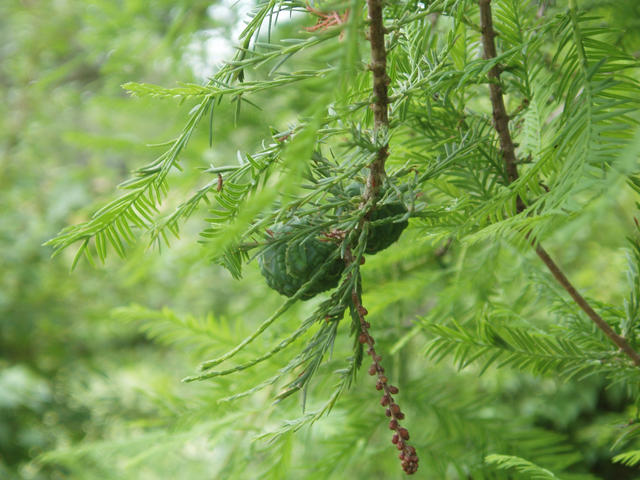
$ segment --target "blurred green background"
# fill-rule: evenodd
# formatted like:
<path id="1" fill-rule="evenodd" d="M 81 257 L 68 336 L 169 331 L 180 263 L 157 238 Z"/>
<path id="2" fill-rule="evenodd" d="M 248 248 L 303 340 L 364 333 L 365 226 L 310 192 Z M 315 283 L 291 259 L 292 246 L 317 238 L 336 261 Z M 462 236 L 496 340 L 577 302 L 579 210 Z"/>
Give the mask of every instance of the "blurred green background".
<path id="1" fill-rule="evenodd" d="M 0 423 L 0 479 L 127 478 L 364 478 L 397 478 L 393 452 L 374 469 L 367 459 L 388 453 L 385 441 L 374 440 L 382 422 L 370 388 L 357 388 L 324 421 L 272 445 L 248 442 L 252 435 L 277 429 L 282 419 L 301 415 L 298 401 L 266 408 L 272 391 L 236 404 L 216 404 L 217 399 L 263 380 L 284 362 L 276 358 L 244 376 L 199 385 L 179 383 L 201 359 L 234 345 L 280 303 L 277 295 L 267 290 L 254 267 L 242 282 L 235 282 L 219 266 L 211 265 L 195 240 L 204 223 L 196 213 L 168 252 L 146 251 L 142 240 L 124 264 L 113 255 L 107 265 L 95 269 L 82 260 L 71 276 L 72 250 L 51 259 L 51 248 L 40 246 L 64 227 L 85 220 L 115 195 L 114 186 L 127 179 L 131 170 L 150 162 L 163 150 L 145 146 L 174 139 L 186 122 L 191 107 L 171 100 L 131 99 L 120 86 L 131 81 L 173 86 L 178 82 L 201 82 L 232 49 L 229 41 L 248 5 L 194 0 L 1 0 L 0 5 Z M 450 366 L 429 366 L 419 353 L 424 342 L 414 339 L 415 345 L 396 354 L 389 369 L 419 387 L 403 401 L 423 440 L 439 427 L 451 458 L 466 456 L 465 437 L 501 409 L 532 427 L 556 432 L 587 460 L 581 474 L 610 479 L 640 478 L 633 469 L 609 465 L 611 439 L 617 434 L 608 424 L 634 408 L 622 389 L 605 389 L 601 377 L 577 383 L 493 370 L 479 384 L 473 372 L 452 377 Z M 579 288 L 591 287 L 600 300 L 620 302 L 626 292 L 624 234 L 631 231 L 634 199 L 628 191 L 609 203 L 595 207 L 582 221 L 559 232 L 557 244 L 572 240 L 562 259 Z M 282 130 L 306 105 L 305 91 L 292 89 L 255 100 L 264 112 L 244 108 L 238 127 L 233 127 L 233 106 L 223 105 L 213 122 L 214 145 L 209 148 L 207 128 L 202 128 L 182 156 L 183 174 L 172 173 L 173 194 L 164 207 L 168 213 L 189 192 L 204 184 L 197 167 L 234 162 L 237 150 L 249 151 L 269 135 L 269 124 Z M 403 265 L 402 254 L 377 257 L 370 268 L 392 273 L 382 295 L 372 295 L 370 311 L 386 312 L 380 343 L 389 349 L 412 328 L 411 319 L 432 307 L 439 281 L 423 277 L 439 268 L 431 256 Z M 610 38 L 640 56 L 640 7 L 636 1 L 591 1 L 580 7 L 605 15 L 602 21 L 626 31 Z M 463 392 L 476 389 L 493 400 L 481 405 L 466 404 Z M 459 425 L 437 425 L 444 406 L 459 413 Z M 279 339 L 277 329 L 255 345 L 259 349 Z M 331 378 L 319 384 L 315 393 L 321 400 L 333 382 Z M 289 324 L 310 307 L 303 304 L 288 315 Z M 281 34 L 296 29 L 295 22 L 281 22 Z M 140 305 L 114 314 L 113 309 L 134 304 Z M 502 423 L 493 421 L 494 434 L 499 436 Z M 337 357 L 326 372 L 344 364 Z"/>
<path id="2" fill-rule="evenodd" d="M 190 365 L 176 353 L 150 345 L 136 326 L 110 321 L 110 310 L 135 301 L 153 308 L 169 305 L 196 313 L 225 308 L 228 297 L 218 271 L 199 258 L 195 233 L 162 256 L 145 251 L 143 241 L 126 264 L 114 262 L 95 270 L 85 263 L 69 276 L 70 251 L 51 260 L 52 249 L 40 246 L 65 226 L 89 218 L 102 203 L 114 196 L 114 186 L 129 177 L 129 171 L 154 159 L 160 151 L 144 145 L 164 142 L 177 134 L 187 117 L 188 108 L 177 109 L 177 103 L 130 99 L 120 86 L 131 80 L 173 85 L 178 81 L 202 81 L 195 76 L 215 67 L 204 53 L 205 42 L 213 36 L 230 37 L 238 9 L 228 10 L 221 21 L 207 14 L 211 1 L 76 1 L 0 1 L 0 137 L 0 478 L 61 478 L 62 471 L 51 466 L 39 470 L 28 462 L 44 450 L 112 436 L 120 423 L 147 418 L 154 409 L 140 392 L 145 382 L 171 383 L 175 388 Z M 200 179 L 196 169 L 225 156 L 234 157 L 238 144 L 252 143 L 244 129 L 258 123 L 245 114 L 246 123 L 235 129 L 227 121 L 215 125 L 214 134 L 226 140 L 210 150 L 205 137 L 195 139 L 183 160 L 187 173 L 175 179 L 187 191 Z"/>

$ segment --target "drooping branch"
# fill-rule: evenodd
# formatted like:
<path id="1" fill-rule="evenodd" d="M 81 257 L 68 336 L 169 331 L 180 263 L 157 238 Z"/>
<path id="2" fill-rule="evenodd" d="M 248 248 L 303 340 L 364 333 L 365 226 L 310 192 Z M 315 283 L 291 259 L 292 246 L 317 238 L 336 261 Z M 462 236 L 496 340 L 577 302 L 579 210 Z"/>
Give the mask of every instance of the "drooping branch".
<path id="1" fill-rule="evenodd" d="M 363 345 L 367 346 L 367 354 L 371 356 L 372 362 L 368 372 L 371 376 L 377 376 L 376 390 L 385 392 L 379 403 L 386 408 L 385 415 L 390 418 L 389 429 L 395 432 L 391 441 L 400 452 L 399 456 L 403 470 L 408 474 L 414 474 L 418 469 L 419 460 L 414 447 L 407 444 L 409 433 L 407 429 L 402 427 L 399 422 L 405 417 L 393 397 L 399 391 L 397 387 L 388 384 L 388 378 L 384 375 L 385 371 L 381 364 L 381 358 L 376 352 L 374 346 L 375 341 L 369 332 L 370 324 L 364 319 L 368 312 L 362 304 L 357 285 L 360 278 L 356 278 L 351 295 L 351 300 L 359 319 L 361 333 L 358 340 Z M 367 0 L 370 25 L 368 36 L 371 46 L 371 62 L 369 66 L 373 77 L 373 90 L 372 107 L 374 114 L 374 133 L 380 146 L 379 138 L 387 138 L 389 101 L 388 92 L 389 78 L 386 71 L 387 59 L 385 44 L 385 29 L 383 21 L 383 0 Z M 359 222 L 357 229 L 366 243 L 367 230 L 370 213 L 376 208 L 376 203 L 385 175 L 385 163 L 390 151 L 385 141 L 380 147 L 373 162 L 368 166 L 369 173 L 363 195 L 363 201 L 360 207 L 369 209 Z M 355 261 L 364 260 L 363 256 L 354 260 L 350 244 L 346 246 L 344 260 L 347 267 Z M 354 273 L 348 273 L 348 281 L 352 280 Z M 359 276 L 357 269 L 355 275 Z"/>
<path id="2" fill-rule="evenodd" d="M 533 239 L 532 243 L 538 255 L 560 284 L 601 331 L 629 357 L 636 366 L 640 366 L 640 356 L 629 344 L 624 337 L 619 335 L 599 316 L 575 288 L 542 246 Z M 493 113 L 494 127 L 498 133 L 501 150 L 505 165 L 508 183 L 512 183 L 519 178 L 515 153 L 515 147 L 509 131 L 509 118 L 505 107 L 500 80 L 500 67 L 496 63 L 489 73 L 489 77 L 497 81 L 489 85 Z M 489 60 L 497 57 L 497 53 L 494 39 L 496 34 L 493 28 L 491 6 L 491 0 L 479 0 L 480 15 L 482 32 L 482 41 L 485 54 L 485 59 Z M 518 194 L 516 206 L 518 213 L 524 212 L 526 206 Z M 575 9 L 575 1 L 571 1 L 571 7 Z"/>

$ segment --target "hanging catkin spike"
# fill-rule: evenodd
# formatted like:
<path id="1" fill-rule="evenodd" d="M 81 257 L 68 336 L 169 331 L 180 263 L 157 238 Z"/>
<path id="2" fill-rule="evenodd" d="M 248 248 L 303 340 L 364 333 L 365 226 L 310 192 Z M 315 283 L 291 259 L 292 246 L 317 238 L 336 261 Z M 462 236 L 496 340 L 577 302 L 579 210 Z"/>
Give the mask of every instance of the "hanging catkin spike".
<path id="1" fill-rule="evenodd" d="M 381 364 L 381 358 L 376 352 L 374 346 L 375 341 L 369 332 L 370 325 L 365 319 L 368 310 L 361 304 L 355 281 L 352 293 L 352 300 L 358 314 L 362 331 L 359 337 L 360 343 L 368 346 L 367 353 L 372 357 L 372 364 L 369 369 L 369 373 L 378 377 L 376 389 L 384 392 L 380 402 L 386 408 L 385 413 L 390 419 L 389 428 L 395 432 L 391 440 L 400 452 L 400 459 L 403 470 L 408 474 L 414 474 L 418 468 L 418 459 L 415 448 L 407 444 L 409 437 L 407 429 L 401 427 L 399 421 L 404 419 L 404 415 L 392 395 L 397 394 L 399 389 L 388 384 L 388 379 Z M 389 125 L 388 114 L 389 105 L 388 88 L 390 81 L 387 71 L 387 55 L 385 45 L 385 32 L 382 0 L 367 0 L 368 14 L 370 24 L 368 36 L 371 47 L 371 61 L 369 66 L 373 77 L 373 93 L 374 131 L 376 135 L 386 134 Z M 370 220 L 386 176 L 385 163 L 389 153 L 388 145 L 384 144 L 378 151 L 376 158 L 369 166 L 369 173 L 363 194 L 363 206 L 369 205 L 369 211 L 360 224 L 361 230 L 365 222 Z M 348 247 L 344 258 L 347 266 L 353 262 L 351 251 Z"/>
<path id="2" fill-rule="evenodd" d="M 366 353 L 372 358 L 372 363 L 368 370 L 369 375 L 377 377 L 376 390 L 384 392 L 379 403 L 386 408 L 385 415 L 390 418 L 389 429 L 395 432 L 391 439 L 391 443 L 395 445 L 400 452 L 399 458 L 403 469 L 408 475 L 417 472 L 419 459 L 415 448 L 407 443 L 410 438 L 408 430 L 400 425 L 400 421 L 404 420 L 405 416 L 393 396 L 399 393 L 399 388 L 389 384 L 389 380 L 385 373 L 385 369 L 381 366 L 382 357 L 376 353 L 374 345 L 375 341 L 369 331 L 371 325 L 364 317 L 369 313 L 363 305 L 357 291 L 357 280 L 350 295 L 360 322 L 361 330 L 358 341 L 367 347 Z M 347 248 L 345 259 L 347 266 L 354 261 L 350 248 Z"/>

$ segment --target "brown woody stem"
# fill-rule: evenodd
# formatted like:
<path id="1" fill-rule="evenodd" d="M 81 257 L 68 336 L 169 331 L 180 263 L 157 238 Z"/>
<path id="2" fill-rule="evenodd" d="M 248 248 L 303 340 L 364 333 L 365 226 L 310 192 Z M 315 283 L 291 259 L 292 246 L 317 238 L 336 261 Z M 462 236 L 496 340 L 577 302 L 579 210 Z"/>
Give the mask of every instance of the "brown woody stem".
<path id="1" fill-rule="evenodd" d="M 382 129 L 385 136 L 388 125 L 388 108 L 389 104 L 388 87 L 390 80 L 386 72 L 387 62 L 387 57 L 385 45 L 385 35 L 386 31 L 383 21 L 383 0 L 367 0 L 368 14 L 370 25 L 368 35 L 371 47 L 371 62 L 369 66 L 373 76 L 373 97 L 375 101 L 372 105 L 374 116 L 374 133 L 378 134 Z M 385 162 L 389 154 L 388 146 L 384 145 L 378 152 L 376 158 L 369 166 L 369 173 L 365 190 L 363 196 L 365 205 L 372 198 L 374 206 L 385 176 Z"/>
<path id="2" fill-rule="evenodd" d="M 625 338 L 619 335 L 600 317 L 580 294 L 570 282 L 564 274 L 547 253 L 539 244 L 536 249 L 536 252 L 560 284 L 565 289 L 578 305 L 589 317 L 596 325 L 602 331 L 631 359 L 636 366 L 640 366 L 640 356 L 628 343 Z"/>
<path id="3" fill-rule="evenodd" d="M 509 121 L 510 117 L 507 113 L 502 93 L 502 86 L 500 82 L 500 67 L 497 63 L 491 69 L 488 74 L 489 78 L 492 78 L 498 81 L 489 84 L 490 98 L 492 105 L 494 126 L 499 136 L 500 146 L 506 169 L 506 179 L 508 183 L 512 183 L 519 178 L 516 161 L 515 150 L 510 134 L 509 127 Z M 496 34 L 493 28 L 491 8 L 491 0 L 479 0 L 481 29 L 482 29 L 482 40 L 484 51 L 485 59 L 489 60 L 497 57 L 497 53 L 494 38 Z M 524 211 L 525 207 L 524 203 L 519 195 L 516 201 L 516 205 L 518 212 Z"/>
<path id="4" fill-rule="evenodd" d="M 627 355 L 636 366 L 640 366 L 640 356 L 629 344 L 624 337 L 619 335 L 599 316 L 575 288 L 542 246 L 534 240 L 532 243 L 538 255 L 560 284 L 601 331 Z M 506 169 L 507 182 L 511 183 L 519 178 L 515 153 L 515 148 L 509 130 L 509 118 L 505 107 L 500 80 L 500 67 L 496 64 L 489 72 L 488 76 L 498 81 L 489 85 L 493 113 L 494 127 L 498 133 L 500 145 Z M 494 38 L 496 34 L 493 28 L 491 6 L 491 0 L 479 0 L 480 16 L 482 32 L 482 41 L 485 54 L 485 59 L 489 60 L 497 57 L 496 48 Z M 516 203 L 517 213 L 523 212 L 526 208 L 522 199 L 518 194 Z"/>
<path id="5" fill-rule="evenodd" d="M 382 358 L 375 352 L 374 340 L 369 332 L 370 324 L 364 319 L 368 312 L 361 302 L 358 292 L 358 278 L 356 278 L 351 295 L 353 304 L 359 317 L 361 332 L 358 341 L 368 346 L 367 354 L 371 356 L 373 362 L 369 369 L 369 374 L 378 377 L 376 387 L 378 391 L 385 391 L 380 403 L 386 408 L 385 415 L 390 418 L 389 429 L 394 431 L 392 442 L 400 452 L 401 465 L 406 474 L 412 474 L 417 471 L 419 459 L 414 448 L 406 443 L 409 438 L 409 431 L 398 423 L 405 417 L 394 400 L 393 395 L 398 393 L 398 388 L 388 384 L 388 378 L 384 375 L 385 371 L 380 362 Z M 387 58 L 385 43 L 385 29 L 383 21 L 383 0 L 367 0 L 368 12 L 370 24 L 368 35 L 371 47 L 371 62 L 369 67 L 373 77 L 373 100 L 372 107 L 374 114 L 374 134 L 387 136 L 389 109 L 388 87 L 390 80 L 386 72 Z M 378 151 L 374 160 L 369 166 L 369 172 L 360 208 L 367 208 L 368 212 L 362 217 L 357 228 L 366 237 L 366 225 L 371 211 L 375 209 L 377 200 L 385 175 L 385 163 L 389 153 L 388 145 L 384 144 Z M 351 247 L 347 246 L 344 258 L 347 267 L 354 262 Z M 353 273 L 349 273 L 348 279 L 353 279 Z M 362 258 L 357 258 L 358 265 Z M 359 275 L 356 267 L 355 275 Z"/>

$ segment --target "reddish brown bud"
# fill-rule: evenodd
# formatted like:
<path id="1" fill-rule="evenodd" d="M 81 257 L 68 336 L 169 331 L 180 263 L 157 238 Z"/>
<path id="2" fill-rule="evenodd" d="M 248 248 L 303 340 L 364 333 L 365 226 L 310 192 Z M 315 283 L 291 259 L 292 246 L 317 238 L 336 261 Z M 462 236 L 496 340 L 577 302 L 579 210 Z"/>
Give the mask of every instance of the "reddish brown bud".
<path id="1" fill-rule="evenodd" d="M 405 428 L 400 428 L 398 431 L 399 435 L 405 440 L 406 440 L 410 439 L 408 430 Z"/>
<path id="2" fill-rule="evenodd" d="M 390 399 L 387 395 L 383 395 L 383 396 L 380 401 L 380 402 L 382 406 L 386 406 L 389 405 L 390 401 Z"/>
<path id="3" fill-rule="evenodd" d="M 392 430 L 396 430 L 398 428 L 398 424 L 396 420 L 394 419 L 392 419 L 389 423 L 389 429 Z"/>
<path id="4" fill-rule="evenodd" d="M 381 373 L 384 373 L 385 371 L 385 370 L 381 365 L 378 371 Z"/>
<path id="5" fill-rule="evenodd" d="M 373 376 L 374 375 L 376 374 L 377 370 L 376 366 L 377 365 L 373 364 L 369 367 L 368 371 L 369 375 Z"/>
<path id="6" fill-rule="evenodd" d="M 405 418 L 405 414 L 401 412 L 397 412 L 399 413 L 396 413 L 396 418 L 399 420 L 403 420 Z"/>
<path id="7" fill-rule="evenodd" d="M 361 265 L 365 264 L 365 260 L 366 261 L 364 256 L 360 257 L 360 262 L 359 260 L 360 265 Z"/>
<path id="8" fill-rule="evenodd" d="M 361 305 L 357 307 L 358 314 L 364 317 L 365 316 L 368 314 L 368 310 L 363 306 L 361 306 Z"/>
<path id="9" fill-rule="evenodd" d="M 385 416 L 390 417 L 392 416 L 391 410 L 388 407 L 385 411 Z"/>
<path id="10" fill-rule="evenodd" d="M 411 455 L 415 455 L 416 451 L 414 447 L 413 446 L 409 446 L 408 445 L 407 450 Z"/>
<path id="11" fill-rule="evenodd" d="M 410 458 L 411 461 L 415 463 L 418 463 L 419 461 L 419 457 L 415 456 L 417 455 L 412 455 Z"/>
<path id="12" fill-rule="evenodd" d="M 403 452 L 402 451 L 399 455 L 399 459 L 402 461 L 405 460 L 405 453 Z"/>
<path id="13" fill-rule="evenodd" d="M 398 450 L 404 450 L 406 444 L 405 443 L 402 439 L 399 439 L 398 443 L 396 445 Z"/>
<path id="14" fill-rule="evenodd" d="M 371 327 L 370 323 L 365 321 L 363 323 L 364 327 L 368 329 L 369 328 Z"/>
<path id="15" fill-rule="evenodd" d="M 392 412 L 396 414 L 400 413 L 400 408 L 398 404 L 392 403 L 390 409 L 391 407 Z"/>
<path id="16" fill-rule="evenodd" d="M 379 379 L 377 383 L 376 382 L 376 386 L 375 388 L 379 391 L 383 389 L 383 385 L 381 381 Z"/>
<path id="17" fill-rule="evenodd" d="M 382 375 L 379 378 L 382 383 L 387 383 L 388 379 L 386 376 Z"/>
<path id="18" fill-rule="evenodd" d="M 383 359 L 382 358 L 380 355 L 376 355 L 375 359 L 377 359 L 375 360 L 379 362 Z"/>
<path id="19" fill-rule="evenodd" d="M 389 390 L 391 394 L 396 394 L 400 391 L 399 390 L 397 387 L 393 386 L 389 386 Z"/>
<path id="20" fill-rule="evenodd" d="M 399 438 L 397 434 L 394 434 L 391 441 L 392 444 L 397 444 L 397 443 L 399 440 Z"/>
<path id="21" fill-rule="evenodd" d="M 359 337 L 359 339 L 358 339 L 361 344 L 363 344 L 367 343 L 367 334 L 364 332 L 362 332 Z"/>

